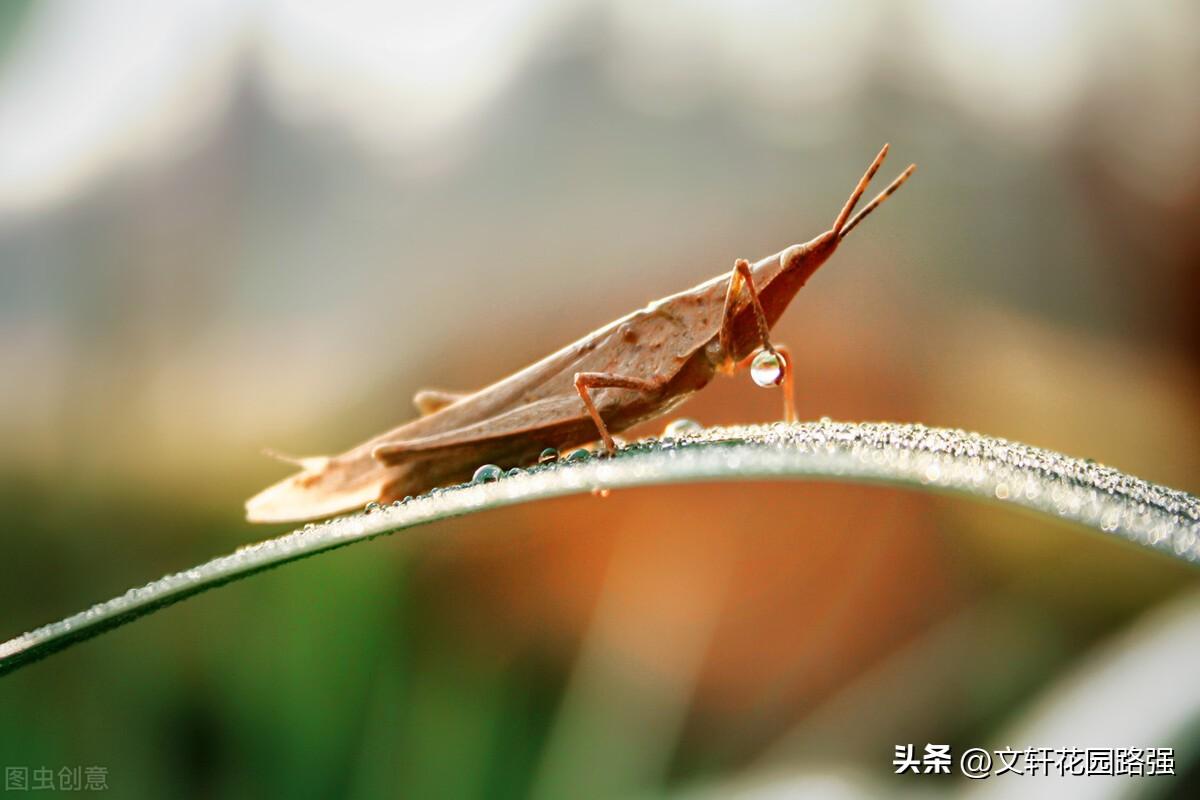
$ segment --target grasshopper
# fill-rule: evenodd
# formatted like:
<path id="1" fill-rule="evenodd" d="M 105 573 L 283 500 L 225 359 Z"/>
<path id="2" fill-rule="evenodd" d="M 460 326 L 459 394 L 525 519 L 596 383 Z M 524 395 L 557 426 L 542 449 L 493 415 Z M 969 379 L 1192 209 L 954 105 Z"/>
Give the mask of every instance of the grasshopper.
<path id="1" fill-rule="evenodd" d="M 771 343 L 769 332 L 799 289 L 832 254 L 850 231 L 904 183 L 916 167 L 911 165 L 854 216 L 854 209 L 888 152 L 885 144 L 856 186 L 830 229 L 806 243 L 793 245 L 754 264 L 739 258 L 733 269 L 682 292 L 661 299 L 612 322 L 518 372 L 472 393 L 422 389 L 413 400 L 421 416 L 336 456 L 284 458 L 302 469 L 246 501 L 247 519 L 256 522 L 281 522 L 323 518 L 374 502 L 385 503 L 444 484 L 465 480 L 483 462 L 514 465 L 533 463 L 544 448 L 565 449 L 601 439 L 610 455 L 617 449 L 611 434 L 670 411 L 719 374 L 732 375 L 758 357 L 773 376 L 769 382 L 783 386 L 785 417 L 794 422 L 791 357 L 785 348 Z"/>

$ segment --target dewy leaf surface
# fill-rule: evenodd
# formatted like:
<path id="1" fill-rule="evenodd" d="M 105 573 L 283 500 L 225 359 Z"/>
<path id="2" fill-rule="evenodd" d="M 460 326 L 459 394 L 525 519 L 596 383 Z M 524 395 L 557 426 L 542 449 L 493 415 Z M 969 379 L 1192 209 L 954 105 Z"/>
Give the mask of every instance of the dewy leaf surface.
<path id="1" fill-rule="evenodd" d="M 1098 463 L 974 433 L 899 423 L 841 423 L 824 420 L 818 422 L 694 430 L 676 425 L 679 437 L 643 440 L 623 447 L 615 457 L 573 458 L 509 473 L 497 479 L 441 489 L 411 500 L 305 527 L 154 581 L 88 609 L 0 644 L 0 674 L 205 590 L 304 557 L 437 520 L 503 506 L 600 489 L 715 480 L 808 479 L 884 483 L 981 497 L 1074 522 L 1192 563 L 1200 562 L 1200 499 L 1190 494 L 1147 482 Z"/>

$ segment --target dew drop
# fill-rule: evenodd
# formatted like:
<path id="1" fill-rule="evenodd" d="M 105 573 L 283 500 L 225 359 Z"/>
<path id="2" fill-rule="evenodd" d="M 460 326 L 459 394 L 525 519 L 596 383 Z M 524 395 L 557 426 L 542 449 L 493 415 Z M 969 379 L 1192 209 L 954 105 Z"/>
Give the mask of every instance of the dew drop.
<path id="1" fill-rule="evenodd" d="M 364 508 L 364 513 L 369 515 L 382 509 L 382 504 L 373 501 L 366 504 Z"/>
<path id="2" fill-rule="evenodd" d="M 699 433 L 704 429 L 698 421 L 688 418 L 678 418 L 670 422 L 665 428 L 663 433 L 664 437 L 676 438 L 687 435 Z"/>
<path id="3" fill-rule="evenodd" d="M 539 453 L 537 464 L 545 464 L 552 463 L 558 460 L 559 456 L 559 451 L 555 448 L 551 447 L 547 447 Z"/>
<path id="4" fill-rule="evenodd" d="M 591 454 L 586 448 L 580 448 L 569 454 L 566 459 L 569 462 L 583 461 L 589 458 Z"/>
<path id="5" fill-rule="evenodd" d="M 504 474 L 510 477 L 516 476 L 521 474 L 525 471 L 519 467 L 514 467 L 510 469 Z"/>
<path id="6" fill-rule="evenodd" d="M 753 359 L 751 366 L 751 377 L 758 386 L 763 387 L 777 386 L 782 382 L 784 374 L 783 358 L 773 351 L 763 350 Z"/>
<path id="7" fill-rule="evenodd" d="M 412 495 L 408 495 L 403 498 L 402 503 L 406 505 L 407 504 L 411 503 L 414 499 Z"/>
<path id="8" fill-rule="evenodd" d="M 1004 500 L 1008 499 L 1010 495 L 1010 489 L 1007 483 L 1002 482 L 995 485 L 994 494 L 997 499 Z"/>
<path id="9" fill-rule="evenodd" d="M 503 474 L 502 470 L 499 466 L 492 464 L 486 464 L 479 467 L 475 472 L 472 478 L 472 483 L 489 483 L 498 480 Z"/>

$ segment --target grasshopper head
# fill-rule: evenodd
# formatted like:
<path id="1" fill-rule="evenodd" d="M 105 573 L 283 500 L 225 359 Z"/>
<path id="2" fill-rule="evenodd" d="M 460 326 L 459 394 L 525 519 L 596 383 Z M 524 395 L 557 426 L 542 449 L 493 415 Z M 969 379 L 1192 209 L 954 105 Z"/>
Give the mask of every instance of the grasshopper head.
<path id="1" fill-rule="evenodd" d="M 782 252 L 777 263 L 764 263 L 764 279 L 760 286 L 763 306 L 770 323 L 774 324 L 794 295 L 814 272 L 831 256 L 846 235 L 905 182 L 915 169 L 915 164 L 908 167 L 897 178 L 853 216 L 854 209 L 887 155 L 890 146 L 885 144 L 858 183 L 830 229 L 808 242 L 791 246 Z"/>

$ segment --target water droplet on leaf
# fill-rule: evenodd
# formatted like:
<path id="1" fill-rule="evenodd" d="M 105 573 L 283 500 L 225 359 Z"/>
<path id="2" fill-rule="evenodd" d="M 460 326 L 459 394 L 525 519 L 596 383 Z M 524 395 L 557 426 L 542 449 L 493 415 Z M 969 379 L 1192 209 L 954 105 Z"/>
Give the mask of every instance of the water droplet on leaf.
<path id="1" fill-rule="evenodd" d="M 701 432 L 703 429 L 702 425 L 696 420 L 688 418 L 679 418 L 671 421 L 665 428 L 663 435 L 666 437 L 677 438 L 682 436 Z"/>
<path id="2" fill-rule="evenodd" d="M 472 483 L 489 483 L 497 480 L 504 474 L 499 466 L 492 464 L 486 464 L 479 467 L 475 472 L 472 479 Z"/>
<path id="3" fill-rule="evenodd" d="M 545 464 L 557 461 L 559 457 L 559 451 L 552 447 L 547 447 L 539 453 L 538 464 Z"/>

